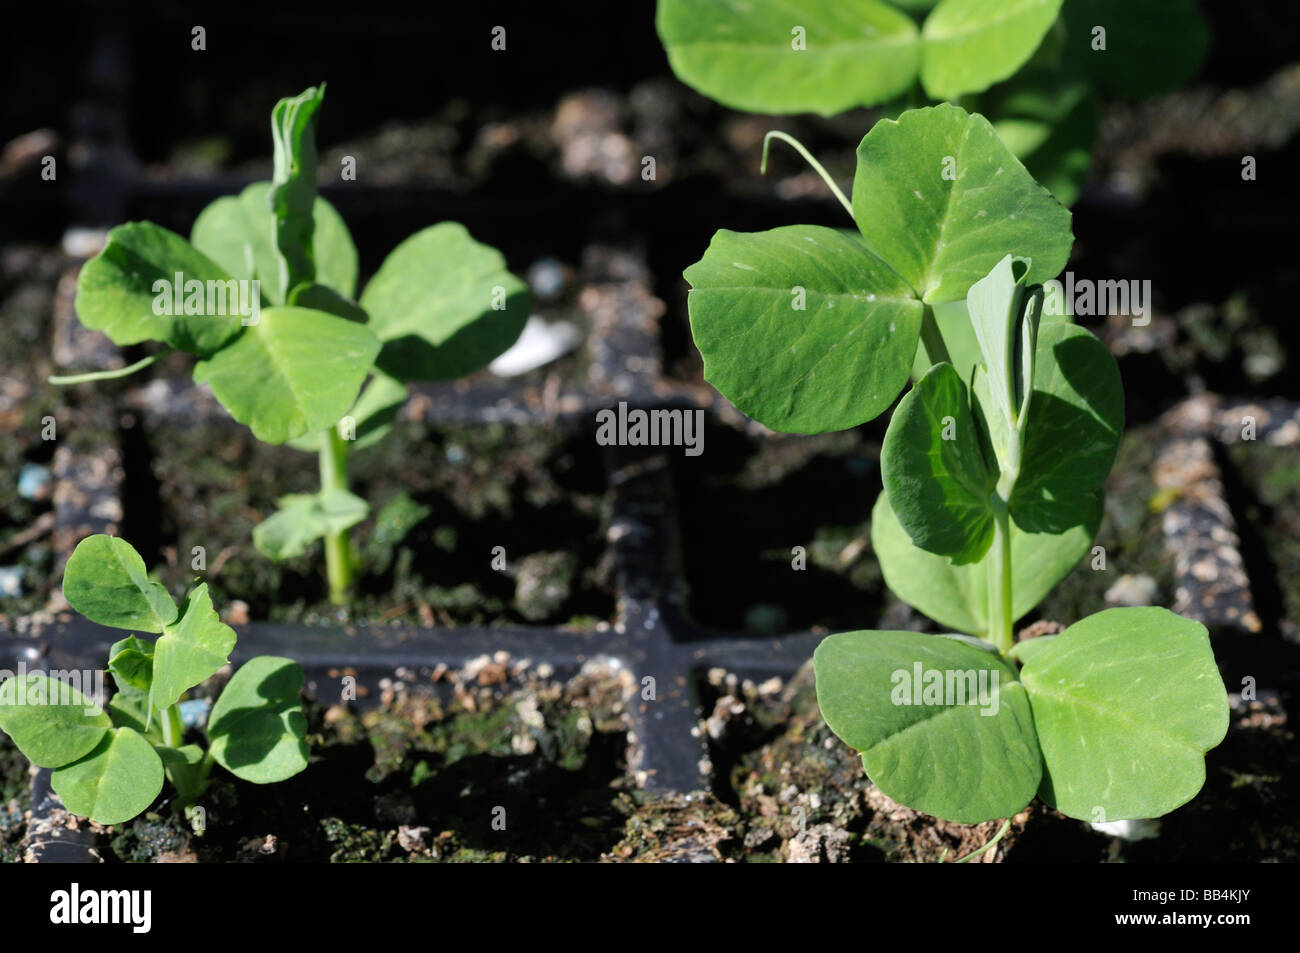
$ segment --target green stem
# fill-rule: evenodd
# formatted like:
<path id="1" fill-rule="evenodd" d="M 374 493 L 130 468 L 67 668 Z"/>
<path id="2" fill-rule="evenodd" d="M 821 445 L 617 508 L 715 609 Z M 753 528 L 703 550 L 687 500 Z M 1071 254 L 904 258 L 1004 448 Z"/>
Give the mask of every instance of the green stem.
<path id="1" fill-rule="evenodd" d="M 183 722 L 180 715 L 178 704 L 169 707 L 165 712 L 161 714 L 160 723 L 164 744 L 168 747 L 177 748 L 181 746 L 184 734 Z"/>
<path id="2" fill-rule="evenodd" d="M 122 378 L 133 374 L 150 366 L 161 358 L 172 352 L 173 348 L 168 348 L 124 368 L 73 375 L 59 376 L 51 376 L 47 379 L 50 384 L 59 386 Z"/>
<path id="3" fill-rule="evenodd" d="M 921 344 L 924 350 L 925 356 L 930 366 L 940 363 L 952 363 L 950 356 L 935 317 L 932 307 L 927 304 L 924 306 L 921 330 Z"/>
<path id="4" fill-rule="evenodd" d="M 761 174 L 765 174 L 768 154 L 771 139 L 776 138 L 792 146 L 809 164 L 820 176 L 850 216 L 854 217 L 852 204 L 824 168 L 798 140 L 781 131 L 774 130 L 768 132 L 764 138 L 763 151 L 760 169 Z"/>
<path id="5" fill-rule="evenodd" d="M 1008 817 L 994 837 L 986 844 L 967 855 L 956 860 L 955 863 L 966 863 L 982 855 L 996 845 L 1009 830 L 1012 818 Z"/>
<path id="6" fill-rule="evenodd" d="M 331 602 L 337 605 L 347 604 L 353 580 L 354 564 L 351 544 L 347 529 L 326 534 L 325 547 L 327 571 Z M 325 434 L 326 439 L 320 451 L 320 475 L 322 492 L 327 493 L 333 490 L 348 490 L 348 446 L 335 427 L 331 427 Z"/>
<path id="7" fill-rule="evenodd" d="M 1012 571 L 1008 507 L 1002 497 L 995 493 L 991 498 L 995 520 L 995 536 L 989 553 L 988 580 L 988 607 L 989 639 L 1004 656 L 1013 646 Z"/>

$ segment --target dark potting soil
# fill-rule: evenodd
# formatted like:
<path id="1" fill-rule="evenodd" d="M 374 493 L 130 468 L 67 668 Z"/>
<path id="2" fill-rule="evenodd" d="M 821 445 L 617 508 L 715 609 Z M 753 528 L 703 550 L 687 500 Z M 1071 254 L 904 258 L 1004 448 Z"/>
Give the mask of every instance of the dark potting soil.
<path id="1" fill-rule="evenodd" d="M 1229 492 L 1243 490 L 1239 517 L 1245 553 L 1251 572 L 1253 591 L 1266 627 L 1275 627 L 1292 642 L 1300 642 L 1300 446 L 1278 446 L 1264 440 L 1241 440 L 1228 445 L 1225 452 L 1233 467 L 1227 471 Z"/>
<path id="2" fill-rule="evenodd" d="M 386 684 L 378 703 L 363 710 L 343 705 L 308 707 L 312 760 L 305 772 L 281 784 L 259 786 L 233 782 L 224 774 L 202 799 L 205 832 L 199 837 L 186 820 L 161 802 L 140 818 L 105 832 L 102 839 L 108 861 L 353 861 L 472 862 L 596 860 L 619 840 L 635 786 L 625 769 L 628 721 L 624 702 L 634 687 L 626 673 L 595 662 L 566 681 L 558 681 L 544 668 L 485 658 L 458 674 L 437 673 L 437 687 L 426 673 Z"/>
<path id="3" fill-rule="evenodd" d="M 31 787 L 27 761 L 6 735 L 0 732 L 0 863 L 15 862 L 21 860 L 22 851 L 21 842 L 26 826 L 24 816 L 31 804 Z"/>
<path id="4" fill-rule="evenodd" d="M 434 427 L 421 420 L 403 419 L 379 443 L 351 455 L 352 491 L 372 503 L 371 516 L 352 533 L 363 566 L 348 621 L 434 625 L 524 623 L 591 625 L 611 618 L 614 610 L 610 558 L 604 537 L 608 514 L 599 450 L 589 436 L 554 427 L 489 424 Z M 328 604 L 320 543 L 303 556 L 275 564 L 253 547 L 252 529 L 272 512 L 280 495 L 316 491 L 318 478 L 316 455 L 260 443 L 244 428 L 211 422 L 200 427 L 134 420 L 122 431 L 126 464 L 123 532 L 176 595 L 193 583 L 193 547 L 203 546 L 214 600 L 228 616 L 236 599 L 245 618 L 322 624 L 341 621 L 340 610 Z"/>

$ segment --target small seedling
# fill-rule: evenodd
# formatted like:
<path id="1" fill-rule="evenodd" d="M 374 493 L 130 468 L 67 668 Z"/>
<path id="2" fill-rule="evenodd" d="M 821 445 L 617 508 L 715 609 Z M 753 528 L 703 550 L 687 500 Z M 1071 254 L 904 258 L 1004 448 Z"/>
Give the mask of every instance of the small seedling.
<path id="1" fill-rule="evenodd" d="M 263 442 L 289 444 L 320 455 L 320 492 L 284 496 L 276 513 L 255 529 L 254 544 L 272 559 L 292 558 L 323 538 L 331 601 L 345 603 L 358 566 L 347 531 L 367 517 L 368 504 L 348 490 L 348 449 L 370 447 L 387 433 L 405 401 L 407 382 L 458 378 L 485 366 L 517 340 L 530 311 L 526 286 L 508 271 L 501 253 L 473 240 L 462 225 L 444 222 L 413 234 L 392 251 L 355 302 L 358 255 L 342 217 L 317 192 L 316 114 L 324 95 L 324 84 L 279 102 L 273 112 L 274 180 L 252 184 L 238 195 L 216 199 L 195 220 L 189 241 L 150 222 L 129 223 L 110 230 L 106 247 L 81 269 L 74 306 L 83 325 L 106 333 L 118 346 L 156 340 L 167 347 L 122 370 L 52 378 L 62 384 L 121 377 L 144 368 L 174 349 L 195 355 L 194 380 L 207 383 L 220 403 Z"/>
<path id="2" fill-rule="evenodd" d="M 1066 318 L 1043 314 L 1042 283 L 1062 269 L 1072 242 L 1069 214 L 1027 173 L 983 117 L 943 104 L 878 123 L 861 142 L 850 211 L 858 233 L 800 225 L 756 234 L 717 232 L 702 261 L 688 268 L 690 321 L 708 379 L 743 411 L 775 430 L 808 433 L 850 428 L 886 411 L 912 375 L 916 380 L 890 419 L 881 454 L 883 490 L 872 511 L 871 536 L 886 581 L 896 594 L 954 634 L 855 631 L 825 638 L 814 658 L 819 707 L 830 728 L 861 755 L 868 775 L 885 794 L 912 808 L 965 824 L 1012 816 L 1037 795 L 1067 815 L 1093 822 L 1160 816 L 1193 798 L 1205 781 L 1204 754 L 1226 734 L 1229 706 L 1204 626 L 1158 607 L 1110 609 L 1076 622 L 1059 635 L 1015 643 L 1012 628 L 1087 554 L 1100 524 L 1105 482 L 1115 457 L 1124 417 L 1119 370 L 1105 345 Z"/>
<path id="3" fill-rule="evenodd" d="M 179 609 L 162 585 L 149 581 L 142 558 L 127 542 L 109 535 L 84 538 L 68 561 L 62 590 L 70 606 L 97 624 L 160 636 L 152 641 L 131 634 L 110 647 L 108 667 L 117 689 L 104 709 L 76 688 L 41 673 L 26 673 L 0 683 L 0 727 L 34 765 L 52 769 L 51 785 L 69 811 L 104 824 L 124 823 L 149 808 L 168 779 L 177 792 L 172 804 L 179 812 L 205 792 L 214 762 L 242 780 L 263 785 L 295 776 L 307 766 L 306 720 L 299 703 L 304 674 L 298 664 L 287 658 L 259 656 L 237 669 L 212 707 L 206 726 L 207 748 L 186 741 L 179 705 L 185 694 L 225 667 L 237 641 L 235 631 L 220 621 L 204 583 L 191 589 Z"/>
<path id="4" fill-rule="evenodd" d="M 1010 148 L 1063 203 L 1072 204 L 1089 165 L 1091 147 L 1098 131 L 1100 98 L 1134 99 L 1172 90 L 1193 74 L 1208 47 L 1208 31 L 1192 0 L 828 0 L 800 3 L 772 0 L 659 0 L 656 25 L 674 72 L 684 83 L 731 108 L 762 114 L 813 113 L 828 116 L 859 106 L 881 107 L 889 116 L 927 99 L 952 101 L 987 115 Z"/>

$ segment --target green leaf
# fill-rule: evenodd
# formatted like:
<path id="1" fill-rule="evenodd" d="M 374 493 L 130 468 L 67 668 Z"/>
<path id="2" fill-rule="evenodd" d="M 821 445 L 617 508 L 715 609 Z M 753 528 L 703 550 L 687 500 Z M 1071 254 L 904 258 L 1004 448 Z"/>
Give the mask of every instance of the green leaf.
<path id="1" fill-rule="evenodd" d="M 1100 121 L 1100 108 L 1095 97 L 1089 95 L 1078 103 L 1070 112 L 1051 128 L 1050 134 L 1040 147 L 1023 157 L 1027 170 L 1065 206 L 1071 206 L 1077 200 L 1092 164 L 1092 150 L 1097 137 Z"/>
<path id="2" fill-rule="evenodd" d="M 1027 370 L 1021 359 L 1024 341 L 1022 329 L 1026 301 L 1024 278 L 1030 265 L 1027 261 L 1007 255 L 1002 258 L 986 276 L 972 285 L 967 296 L 967 308 L 988 376 L 988 386 L 992 401 L 985 411 L 998 413 L 1009 425 L 1017 424 L 1024 395 L 1024 382 Z"/>
<path id="3" fill-rule="evenodd" d="M 1028 700 L 1014 670 L 996 655 L 955 639 L 901 631 L 843 633 L 825 638 L 814 653 L 817 698 L 823 718 L 840 739 L 860 752 L 868 776 L 888 797 L 911 808 L 959 823 L 975 823 L 1015 814 L 1031 800 L 1042 776 L 1042 765 Z"/>
<path id="4" fill-rule="evenodd" d="M 119 538 L 98 534 L 83 539 L 76 547 L 65 568 L 63 587 L 64 596 L 74 610 L 94 622 L 111 627 L 159 633 L 177 617 L 176 605 L 162 585 L 149 581 L 143 560 L 130 544 Z"/>
<path id="5" fill-rule="evenodd" d="M 407 385 L 376 371 L 364 388 L 353 407 L 341 422 L 350 416 L 353 424 L 352 437 L 349 441 L 349 450 L 358 451 L 374 445 L 386 436 L 407 401 Z M 318 452 L 323 445 L 325 432 L 307 434 L 289 441 L 290 446 L 303 451 Z"/>
<path id="6" fill-rule="evenodd" d="M 1021 470 L 1010 500 L 1011 519 L 1027 532 L 1062 532 L 1086 519 L 1091 512 L 1092 498 L 1101 492 L 1115 458 L 1124 420 L 1123 391 L 1117 366 L 1107 347 L 1082 327 L 1060 322 L 1043 323 L 1038 336 L 1032 398 L 1029 405 Z"/>
<path id="7" fill-rule="evenodd" d="M 104 332 L 118 346 L 153 340 L 165 342 L 176 348 L 202 356 L 214 353 L 242 328 L 237 284 L 219 265 L 175 233 L 147 222 L 134 222 L 110 230 L 105 248 L 83 266 L 78 277 L 75 308 L 83 326 Z M 177 303 L 175 290 L 178 274 L 183 299 Z"/>
<path id="8" fill-rule="evenodd" d="M 655 23 L 673 70 L 682 81 L 723 104 L 746 111 L 765 113 L 814 112 L 828 116 L 859 105 L 877 105 L 906 91 L 914 83 L 920 63 L 921 49 L 914 21 L 880 0 L 847 0 L 802 6 L 779 0 L 660 0 Z M 796 27 L 803 27 L 803 49 L 797 49 Z"/>
<path id="9" fill-rule="evenodd" d="M 475 241 L 461 224 L 442 222 L 411 235 L 391 252 L 364 290 L 360 303 L 371 319 L 370 327 L 384 344 L 376 365 L 385 373 L 401 381 L 455 379 L 482 368 L 514 344 L 521 333 L 531 308 L 526 285 L 508 271 L 501 252 Z"/>
<path id="10" fill-rule="evenodd" d="M 1187 802 L 1200 790 L 1205 779 L 1204 753 L 1224 739 L 1229 719 L 1229 705 L 1204 626 L 1157 607 L 1108 609 L 1074 624 L 1029 658 L 1020 675 L 1029 694 L 1045 767 L 1040 797 L 1069 816 L 1090 821 L 1159 817 Z"/>
<path id="11" fill-rule="evenodd" d="M 31 762 L 41 767 L 56 768 L 77 760 L 96 748 L 112 725 L 108 716 L 79 690 L 71 685 L 53 680 L 41 673 L 29 673 L 0 681 L 0 727 Z"/>
<path id="12" fill-rule="evenodd" d="M 926 18 L 923 29 L 924 53 L 921 69 L 921 81 L 928 95 L 936 100 L 955 99 L 968 93 L 977 93 L 1010 76 L 1029 60 L 1056 19 L 1063 0 L 942 0 Z"/>
<path id="13" fill-rule="evenodd" d="M 88 817 L 102 824 L 117 824 L 132 819 L 148 808 L 161 790 L 164 778 L 162 764 L 152 745 L 139 733 L 129 728 L 112 728 L 94 750 L 80 760 L 57 769 L 51 774 L 51 786 L 71 813 Z"/>
<path id="14" fill-rule="evenodd" d="M 1100 89 L 1113 96 L 1134 99 L 1172 91 L 1186 82 L 1197 70 L 1209 45 L 1208 29 L 1193 0 L 1068 0 L 1064 9 L 1070 57 L 1087 71 Z M 1097 26 L 1105 30 L 1105 49 L 1095 49 L 1101 37 L 1094 33 Z"/>
<path id="15" fill-rule="evenodd" d="M 270 206 L 270 182 L 257 182 L 248 186 L 237 196 L 225 196 L 214 201 L 202 211 L 194 223 L 191 234 L 193 244 L 233 276 L 246 279 L 259 278 L 262 295 L 273 305 L 284 305 L 286 295 L 274 241 L 274 220 Z M 313 223 L 312 249 L 317 281 L 349 299 L 355 294 L 358 270 L 357 252 L 347 227 L 340 215 L 326 199 L 317 196 L 312 207 Z"/>
<path id="16" fill-rule="evenodd" d="M 965 564 L 981 560 L 994 536 L 994 517 L 989 498 L 997 482 L 997 476 L 984 461 L 966 387 L 950 364 L 936 364 L 900 402 L 889 425 L 881 451 L 882 480 L 897 520 L 918 547 Z"/>
<path id="17" fill-rule="evenodd" d="M 352 406 L 379 350 L 379 343 L 366 327 L 321 311 L 290 307 L 264 309 L 259 323 L 248 327 L 234 343 L 194 367 L 194 380 L 211 384 L 213 393 L 234 418 L 249 426 L 260 441 L 277 443 L 334 425 Z"/>
<path id="18" fill-rule="evenodd" d="M 167 628 L 156 644 L 153 662 L 153 677 L 149 699 L 154 709 L 163 711 L 175 704 L 184 692 L 208 679 L 225 665 L 236 642 L 236 635 L 233 629 L 222 622 L 213 607 L 206 583 L 200 583 L 187 597 L 179 619 Z"/>
<path id="19" fill-rule="evenodd" d="M 310 87 L 298 96 L 281 99 L 273 109 L 271 125 L 274 150 L 272 186 L 269 195 L 270 208 L 274 221 L 274 236 L 282 284 L 288 296 L 300 284 L 309 284 L 317 280 L 313 251 L 313 208 L 316 195 L 317 157 L 315 141 L 315 116 L 323 100 L 324 84 L 319 87 Z"/>
<path id="20" fill-rule="evenodd" d="M 160 718 L 155 718 L 150 706 L 148 693 L 129 688 L 117 692 L 108 702 L 107 711 L 114 726 L 130 728 L 140 733 L 157 745 L 162 744 L 161 723 Z"/>
<path id="21" fill-rule="evenodd" d="M 163 765 L 167 777 L 180 792 L 194 792 L 204 781 L 203 750 L 195 745 L 187 745 L 177 748 L 158 745 L 155 749 Z"/>
<path id="22" fill-rule="evenodd" d="M 302 555 L 311 543 L 328 535 L 342 531 L 362 521 L 367 515 L 369 507 L 366 501 L 346 491 L 337 489 L 327 493 L 286 495 L 277 500 L 280 510 L 254 528 L 254 545 L 272 560 L 283 560 Z"/>
<path id="23" fill-rule="evenodd" d="M 897 597 L 946 628 L 983 637 L 988 636 L 987 590 L 987 561 L 955 566 L 949 559 L 918 548 L 899 524 L 886 493 L 881 491 L 872 510 L 871 543 L 888 587 Z M 1100 523 L 1102 512 L 1101 497 L 1093 497 L 1087 519 L 1063 533 L 1027 533 L 1011 523 L 1013 622 L 1027 614 L 1088 555 Z"/>
<path id="24" fill-rule="evenodd" d="M 109 651 L 109 670 L 120 690 L 134 689 L 135 691 L 148 692 L 152 681 L 155 648 L 153 643 L 140 639 L 133 635 L 114 644 Z"/>
<path id="25" fill-rule="evenodd" d="M 306 767 L 309 750 L 305 738 L 307 723 L 299 699 L 304 674 L 298 664 L 286 658 L 263 656 L 249 661 L 235 673 L 213 708 L 209 721 L 210 753 L 218 763 L 241 779 L 254 783 L 274 783 L 295 775 Z"/>
<path id="26" fill-rule="evenodd" d="M 855 234 L 814 226 L 791 226 L 754 234 L 718 231 L 701 261 L 684 271 L 692 287 L 687 300 L 694 339 L 704 358 L 706 378 L 742 411 L 774 430 L 809 433 L 849 428 L 874 417 L 889 407 L 905 384 L 916 349 L 923 308 L 897 274 L 867 250 Z"/>
<path id="27" fill-rule="evenodd" d="M 905 112 L 896 120 L 880 120 L 860 143 L 852 200 L 855 220 L 868 243 L 929 304 L 964 298 L 969 288 L 1007 254 L 1033 259 L 1026 283 L 1040 283 L 1057 275 L 1065 265 L 1073 240 L 1070 213 L 1036 182 L 1000 140 L 986 118 L 947 104 Z"/>

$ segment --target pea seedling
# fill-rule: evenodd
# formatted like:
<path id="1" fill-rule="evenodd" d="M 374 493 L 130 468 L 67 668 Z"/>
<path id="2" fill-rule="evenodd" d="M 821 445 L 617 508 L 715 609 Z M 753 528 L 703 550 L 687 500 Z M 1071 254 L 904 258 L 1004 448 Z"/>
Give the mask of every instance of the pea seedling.
<path id="1" fill-rule="evenodd" d="M 291 659 L 260 655 L 236 670 L 211 709 L 207 724 L 207 750 L 187 741 L 178 705 L 186 692 L 207 680 L 225 665 L 237 642 L 234 630 L 220 621 L 204 583 L 193 587 L 179 608 L 162 585 L 149 581 L 142 558 L 126 541 L 105 534 L 84 538 L 67 562 L 62 590 L 70 605 L 91 621 L 116 628 L 160 635 L 152 642 L 132 634 L 112 645 L 107 666 L 117 687 L 105 710 L 72 685 L 56 682 L 44 673 L 26 673 L 0 682 L 0 726 L 34 765 L 52 769 L 51 785 L 69 811 L 104 824 L 122 823 L 137 816 L 153 803 L 167 778 L 176 790 L 175 808 L 186 807 L 206 791 L 214 762 L 244 781 L 260 784 L 279 782 L 299 773 L 307 766 L 306 720 L 301 710 L 302 669 Z"/>
<path id="2" fill-rule="evenodd" d="M 237 196 L 217 198 L 196 219 L 189 240 L 149 222 L 123 224 L 109 232 L 107 246 L 81 269 L 75 304 L 81 323 L 124 345 L 156 340 L 167 347 L 122 370 L 52 378 L 63 384 L 126 376 L 175 349 L 195 355 L 194 381 L 208 383 L 219 402 L 263 442 L 289 444 L 320 455 L 320 492 L 284 496 L 278 511 L 255 529 L 254 544 L 273 560 L 298 556 L 319 538 L 324 540 L 330 596 L 335 603 L 346 602 L 357 566 L 347 530 L 367 517 L 368 504 L 348 490 L 348 446 L 367 447 L 386 435 L 404 402 L 407 382 L 457 378 L 483 367 L 516 341 L 528 316 L 529 300 L 525 284 L 508 272 L 500 252 L 473 240 L 461 224 L 440 223 L 413 234 L 391 252 L 356 302 L 357 252 L 342 217 L 317 192 L 316 114 L 324 95 L 324 85 L 279 102 L 273 112 L 274 180 L 250 185 Z"/>
<path id="3" fill-rule="evenodd" d="M 965 824 L 1012 816 L 1037 796 L 1069 816 L 1095 822 L 1160 816 L 1192 798 L 1204 783 L 1204 756 L 1227 732 L 1228 703 L 1204 626 L 1157 607 L 1110 609 L 1071 624 L 1062 634 L 1014 643 L 1013 628 L 1088 552 L 1101 520 L 1104 487 L 1124 423 L 1119 371 L 1107 348 L 1085 329 L 1043 312 L 1042 282 L 1063 268 L 1072 242 L 1069 213 L 1029 176 L 984 117 L 942 104 L 878 123 L 861 141 L 851 203 L 826 179 L 859 226 L 857 233 L 803 225 L 748 235 L 719 230 L 701 261 L 687 269 L 690 321 L 710 381 L 741 410 L 775 430 L 808 433 L 850 428 L 886 411 L 912 375 L 916 380 L 890 419 L 881 454 L 882 490 L 872 512 L 871 536 L 886 582 L 898 596 L 955 634 L 863 631 L 831 635 L 814 652 L 817 695 L 826 724 L 861 755 L 868 775 L 885 794 L 917 810 Z"/>
<path id="4" fill-rule="evenodd" d="M 776 0 L 659 0 L 656 24 L 674 72 L 687 85 L 731 108 L 763 114 L 812 113 L 828 116 L 859 106 L 879 106 L 894 114 L 927 98 L 958 103 L 988 115 L 1007 145 L 1063 203 L 1072 204 L 1088 167 L 1099 120 L 1100 97 L 1139 98 L 1175 89 L 1195 71 L 1208 45 L 1208 32 L 1192 0 L 842 0 L 798 3 Z"/>

